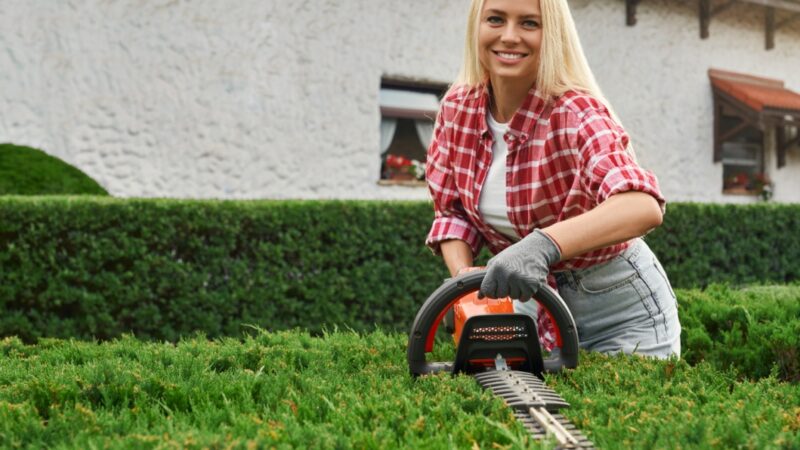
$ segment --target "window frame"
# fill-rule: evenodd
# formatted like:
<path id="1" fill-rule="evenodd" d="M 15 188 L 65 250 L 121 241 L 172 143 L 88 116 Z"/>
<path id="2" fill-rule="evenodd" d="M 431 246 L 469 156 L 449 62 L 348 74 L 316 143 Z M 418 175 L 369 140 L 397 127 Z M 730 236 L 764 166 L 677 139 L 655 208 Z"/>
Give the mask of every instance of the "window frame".
<path id="1" fill-rule="evenodd" d="M 713 155 L 714 163 L 722 163 L 722 195 L 733 195 L 762 196 L 767 186 L 771 187 L 766 162 L 767 143 L 764 123 L 760 114 L 744 105 L 734 98 L 726 93 L 715 89 L 713 94 L 714 126 L 714 150 Z M 737 160 L 726 158 L 723 149 L 726 143 L 736 145 L 744 145 L 758 148 L 758 153 L 752 161 L 757 168 L 756 173 L 734 187 L 729 186 L 729 181 L 726 177 L 726 167 L 750 165 Z M 760 140 L 745 142 L 736 139 L 746 131 L 760 133 Z M 738 119 L 738 123 L 727 128 L 723 124 L 724 118 L 733 118 Z"/>
<path id="2" fill-rule="evenodd" d="M 448 86 L 443 83 L 438 83 L 399 79 L 385 78 L 381 80 L 380 90 L 386 89 L 435 95 L 438 104 L 447 92 Z M 382 126 L 385 119 L 410 120 L 415 121 L 414 125 L 417 126 L 416 121 L 422 120 L 430 122 L 431 130 L 438 110 L 438 105 L 436 110 L 416 110 L 380 105 L 380 110 Z M 388 172 L 386 165 L 386 155 L 380 147 L 381 171 L 378 181 L 379 186 L 396 186 L 427 187 L 425 180 L 408 177 L 404 177 L 396 179 L 385 178 L 384 174 Z M 387 152 L 392 145 L 396 136 L 392 136 L 386 147 Z M 400 125 L 396 123 L 392 128 L 394 134 Z M 423 150 L 427 150 L 424 142 L 420 140 Z M 424 171 L 425 160 L 420 162 Z M 380 140 L 383 144 L 383 133 Z"/>

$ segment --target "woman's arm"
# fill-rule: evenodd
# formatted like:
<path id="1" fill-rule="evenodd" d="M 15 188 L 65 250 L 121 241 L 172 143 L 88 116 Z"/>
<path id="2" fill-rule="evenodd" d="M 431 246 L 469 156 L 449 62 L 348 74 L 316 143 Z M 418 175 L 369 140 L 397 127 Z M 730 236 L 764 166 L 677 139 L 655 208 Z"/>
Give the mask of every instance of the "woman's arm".
<path id="1" fill-rule="evenodd" d="M 561 261 L 601 248 L 642 236 L 662 223 L 663 216 L 657 200 L 649 194 L 636 191 L 629 191 L 613 195 L 592 210 L 542 229 L 561 249 Z"/>
<path id="2" fill-rule="evenodd" d="M 478 229 L 469 219 L 462 204 L 450 157 L 452 143 L 446 125 L 445 116 L 452 115 L 443 105 L 441 111 L 437 115 L 433 138 L 427 152 L 426 165 L 426 179 L 433 203 L 434 209 L 434 220 L 425 242 L 428 247 L 436 254 L 443 253 L 442 243 L 452 240 L 459 241 L 469 246 L 468 252 L 463 249 L 457 251 L 452 249 L 450 254 L 456 256 L 445 257 L 445 261 L 451 271 L 459 269 L 465 260 L 472 262 L 472 255 L 478 252 L 483 243 L 483 239 Z"/>
<path id="3" fill-rule="evenodd" d="M 444 261 L 450 272 L 451 276 L 455 276 L 461 269 L 472 266 L 473 262 L 473 254 L 470 245 L 465 242 L 465 241 L 457 239 L 452 239 L 441 242 L 440 248 Z"/>
<path id="4" fill-rule="evenodd" d="M 626 191 L 609 197 L 592 210 L 543 229 L 537 229 L 521 240 L 507 248 L 489 260 L 487 273 L 481 285 L 479 297 L 501 298 L 507 296 L 524 300 L 532 296 L 544 285 L 551 266 L 561 260 L 566 260 L 595 249 L 601 248 L 640 236 L 661 223 L 662 215 L 658 201 L 649 194 L 636 191 Z"/>

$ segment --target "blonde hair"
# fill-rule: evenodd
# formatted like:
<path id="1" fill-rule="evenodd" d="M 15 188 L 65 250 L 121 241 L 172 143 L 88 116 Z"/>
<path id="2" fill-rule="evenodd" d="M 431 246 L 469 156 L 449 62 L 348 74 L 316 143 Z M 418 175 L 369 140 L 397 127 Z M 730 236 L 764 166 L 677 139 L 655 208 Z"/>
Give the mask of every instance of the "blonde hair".
<path id="1" fill-rule="evenodd" d="M 581 45 L 577 30 L 566 0 L 539 0 L 542 18 L 542 38 L 537 76 L 535 83 L 537 89 L 545 99 L 551 100 L 571 90 L 586 93 L 601 102 L 608 110 L 615 121 L 621 125 L 619 119 L 599 87 L 587 61 Z M 485 0 L 472 0 L 468 15 L 463 63 L 453 88 L 460 86 L 477 86 L 487 81 L 488 75 L 479 60 L 478 39 L 478 32 Z M 632 145 L 627 149 L 633 154 Z"/>

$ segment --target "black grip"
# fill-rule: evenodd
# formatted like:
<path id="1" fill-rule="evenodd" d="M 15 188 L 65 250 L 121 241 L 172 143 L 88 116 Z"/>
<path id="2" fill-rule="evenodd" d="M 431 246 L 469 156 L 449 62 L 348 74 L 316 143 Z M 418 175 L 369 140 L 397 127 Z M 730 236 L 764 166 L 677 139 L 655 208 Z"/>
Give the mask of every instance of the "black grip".
<path id="1" fill-rule="evenodd" d="M 460 297 L 479 289 L 486 272 L 485 270 L 471 272 L 446 280 L 437 290 L 432 293 L 419 310 L 410 331 L 407 354 L 410 373 L 415 376 L 443 371 L 452 371 L 453 362 L 426 362 L 426 352 L 431 350 L 434 336 L 444 314 Z M 548 286 L 544 286 L 533 296 L 550 314 L 559 330 L 562 343 L 560 350 L 544 360 L 544 368 L 546 372 L 557 372 L 564 368 L 576 368 L 578 363 L 578 334 L 574 320 L 564 300 Z"/>

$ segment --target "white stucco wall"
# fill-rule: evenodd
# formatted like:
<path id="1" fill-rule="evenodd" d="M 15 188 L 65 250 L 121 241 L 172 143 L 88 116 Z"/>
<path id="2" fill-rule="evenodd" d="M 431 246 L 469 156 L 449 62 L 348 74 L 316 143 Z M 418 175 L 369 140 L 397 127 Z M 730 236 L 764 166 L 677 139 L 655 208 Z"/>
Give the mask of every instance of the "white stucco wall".
<path id="1" fill-rule="evenodd" d="M 84 170 L 116 196 L 243 198 L 428 198 L 426 189 L 378 186 L 379 112 L 377 98 L 382 75 L 446 83 L 452 79 L 460 62 L 464 16 L 469 0 L 241 0 L 237 2 L 172 0 L 0 0 L 0 141 L 38 147 Z M 570 0 L 586 51 L 598 78 L 636 142 L 640 161 L 657 173 L 669 200 L 742 201 L 721 195 L 721 165 L 711 163 L 711 94 L 706 72 L 709 66 L 784 79 L 792 89 L 800 90 L 800 31 L 779 30 L 776 50 L 765 52 L 760 8 L 738 5 L 712 21 L 710 40 L 699 40 L 695 3 L 655 0 L 640 4 L 637 27 L 625 27 L 623 0 Z M 787 168 L 771 172 L 776 182 L 776 199 L 800 201 L 800 152 L 789 153 Z"/>
<path id="2" fill-rule="evenodd" d="M 634 27 L 624 26 L 625 6 L 623 1 L 570 0 L 586 54 L 600 83 L 634 140 L 640 163 L 656 172 L 666 196 L 673 200 L 736 202 L 758 201 L 752 197 L 722 195 L 722 164 L 713 162 L 713 117 L 711 88 L 707 73 L 709 67 L 785 80 L 788 88 L 800 92 L 800 29 L 793 25 L 777 30 L 775 49 L 765 50 L 763 7 L 739 3 L 711 20 L 709 39 L 700 40 L 697 2 L 666 0 L 641 2 L 638 8 L 637 23 Z M 800 201 L 800 148 L 787 153 L 787 166 L 778 171 L 774 151 L 766 154 L 767 171 L 775 183 L 775 201 Z"/>
<path id="3" fill-rule="evenodd" d="M 429 55 L 459 47 L 461 20 L 444 20 L 462 15 L 463 5 L 453 1 L 297 0 L 188 1 L 2 0 L 0 23 L 0 141 L 36 146 L 83 169 L 116 196 L 149 196 L 245 198 L 337 197 L 425 197 L 425 190 L 378 187 L 379 112 L 377 98 L 382 74 L 405 74 L 428 79 L 447 80 L 453 76 L 459 55 L 433 58 Z M 431 51 L 430 39 L 440 35 L 441 47 Z"/>

